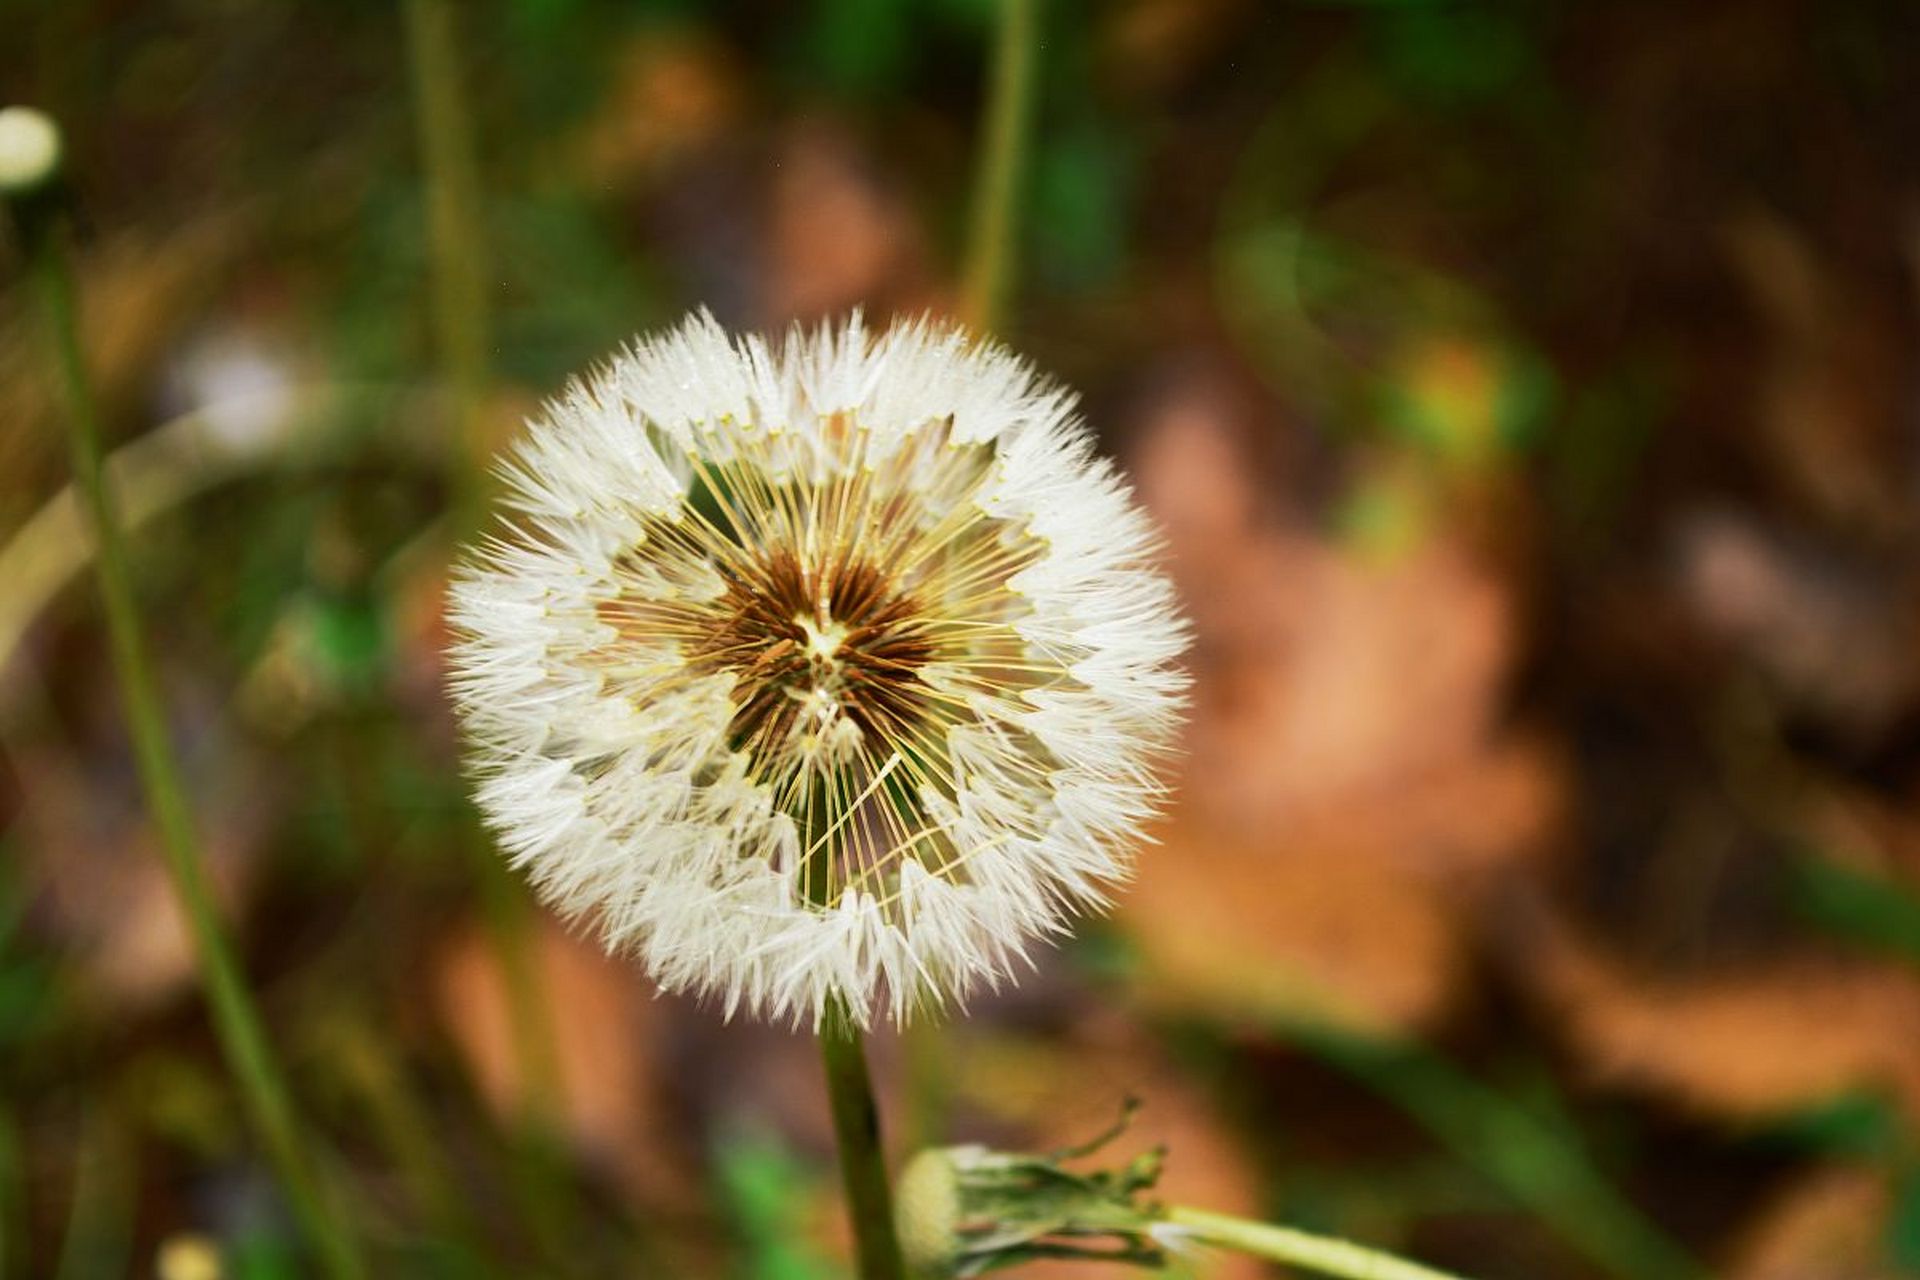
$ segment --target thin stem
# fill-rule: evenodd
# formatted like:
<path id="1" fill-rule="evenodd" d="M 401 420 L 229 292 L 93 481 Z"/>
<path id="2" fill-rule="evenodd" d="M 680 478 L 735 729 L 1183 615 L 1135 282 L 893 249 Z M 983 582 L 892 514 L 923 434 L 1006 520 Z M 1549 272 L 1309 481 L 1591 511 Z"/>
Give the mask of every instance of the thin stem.
<path id="1" fill-rule="evenodd" d="M 959 311 L 962 321 L 985 333 L 1001 324 L 1002 311 L 1015 271 L 1018 241 L 1016 218 L 1029 131 L 1037 58 L 1041 0 L 1001 0 L 973 199 Z"/>
<path id="2" fill-rule="evenodd" d="M 983 334 L 1000 327 L 1017 264 L 1019 197 L 1033 110 L 1041 0 L 1000 0 L 974 183 L 958 310 L 961 321 Z M 943 1140 L 951 1091 L 940 1026 L 930 1020 L 918 1020 L 904 1029 L 907 1094 L 906 1121 L 911 1148 L 937 1146 Z"/>
<path id="3" fill-rule="evenodd" d="M 880 1137 L 879 1123 L 861 1033 L 840 1001 L 835 1000 L 829 1007 L 819 1035 L 848 1208 L 854 1232 L 860 1280 L 904 1280 L 904 1268 L 895 1232 L 890 1186 Z"/>
<path id="4" fill-rule="evenodd" d="M 452 408 L 453 537 L 457 543 L 472 537 L 483 524 L 487 486 L 487 443 L 484 437 L 484 408 L 490 374 L 487 350 L 491 326 L 477 153 L 463 82 L 455 6 L 447 0 L 406 0 L 405 17 L 420 152 L 425 176 L 430 266 L 428 292 L 439 366 Z M 474 824 L 467 824 L 488 932 L 500 964 L 523 1077 L 524 1122 L 535 1142 L 545 1145 L 559 1126 L 561 1079 L 537 965 L 532 915 L 523 890 Z"/>
<path id="5" fill-rule="evenodd" d="M 1344 1280 L 1461 1280 L 1458 1276 L 1345 1241 L 1184 1206 L 1170 1206 L 1163 1211 L 1163 1219 L 1199 1241 Z"/>
<path id="6" fill-rule="evenodd" d="M 72 464 L 96 548 L 96 569 L 123 705 L 148 806 L 156 824 L 171 886 L 186 919 L 223 1053 L 239 1082 L 244 1106 L 302 1226 L 315 1245 L 328 1276 L 354 1279 L 367 1274 L 356 1243 L 330 1211 L 301 1141 L 289 1095 L 231 945 L 218 918 L 204 873 L 204 863 L 172 752 L 146 646 L 115 503 L 105 483 L 95 402 L 80 346 L 73 279 L 63 225 L 56 223 L 33 235 L 32 268 L 46 316 L 68 410 Z"/>
<path id="7" fill-rule="evenodd" d="M 454 439 L 456 534 L 464 538 L 478 527 L 483 510 L 486 475 L 483 408 L 488 372 L 489 310 L 486 292 L 486 245 L 482 225 L 476 149 L 462 81 L 454 7 L 446 0 L 407 0 L 404 12 L 415 97 L 418 140 L 426 181 L 431 316 L 441 368 L 454 410 Z"/>

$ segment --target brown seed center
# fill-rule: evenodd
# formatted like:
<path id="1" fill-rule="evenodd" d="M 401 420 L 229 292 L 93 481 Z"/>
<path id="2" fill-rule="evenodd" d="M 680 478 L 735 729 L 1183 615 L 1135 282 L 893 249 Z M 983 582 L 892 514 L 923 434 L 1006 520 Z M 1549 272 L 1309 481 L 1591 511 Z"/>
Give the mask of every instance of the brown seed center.
<path id="1" fill-rule="evenodd" d="M 817 563 L 786 549 L 769 553 L 747 571 L 729 571 L 725 595 L 715 604 L 721 620 L 688 655 L 694 664 L 737 674 L 739 703 L 731 726 L 735 745 L 761 757 L 814 730 L 831 732 L 842 718 L 864 737 L 901 737 L 921 713 L 927 692 L 918 672 L 935 654 L 924 613 L 912 595 L 897 588 L 872 564 L 858 557 Z"/>

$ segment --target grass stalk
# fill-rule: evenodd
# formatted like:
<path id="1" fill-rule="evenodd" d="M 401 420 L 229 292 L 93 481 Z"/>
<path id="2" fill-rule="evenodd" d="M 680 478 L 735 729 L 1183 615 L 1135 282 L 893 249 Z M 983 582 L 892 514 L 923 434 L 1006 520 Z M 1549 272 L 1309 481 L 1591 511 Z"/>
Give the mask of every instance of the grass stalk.
<path id="1" fill-rule="evenodd" d="M 1041 0 L 1000 0 L 962 276 L 959 314 L 963 322 L 983 333 L 1000 327 L 1017 265 L 1019 204 L 1029 136 L 1037 68 Z"/>
<path id="2" fill-rule="evenodd" d="M 485 282 L 487 254 L 474 135 L 463 82 L 455 7 L 447 0 L 406 0 L 406 36 L 414 90 L 419 147 L 425 176 L 429 264 L 428 294 L 437 357 L 452 416 L 453 537 L 457 543 L 469 539 L 483 524 L 488 484 L 484 412 L 490 372 L 487 350 L 491 325 Z M 525 1085 L 529 1124 L 546 1130 L 557 1126 L 559 1077 L 536 965 L 531 914 L 520 886 L 474 827 L 469 834 L 480 876 L 483 914 L 502 969 Z"/>
<path id="3" fill-rule="evenodd" d="M 1041 0 L 999 0 L 972 196 L 969 227 L 962 268 L 958 317 L 977 332 L 990 333 L 1001 327 L 1017 264 L 1020 194 L 1033 112 Z M 909 1150 L 942 1144 L 952 1095 L 942 1028 L 930 1018 L 911 1022 L 903 1031 L 907 1092 L 906 1123 Z"/>
<path id="4" fill-rule="evenodd" d="M 405 0 L 405 22 L 419 148 L 424 172 L 429 265 L 428 294 L 437 358 L 451 413 L 450 467 L 452 483 L 450 532 L 456 546 L 469 540 L 484 526 L 489 486 L 485 407 L 491 375 L 487 251 L 475 137 L 464 84 L 456 5 L 449 0 Z M 516 1119 L 513 1183 L 540 1252 L 555 1260 L 566 1258 L 572 1232 L 561 1145 L 563 1085 L 540 971 L 534 912 L 526 893 L 474 820 L 463 821 L 462 843 L 478 876 L 482 918 L 501 973 L 520 1071 L 522 1111 Z"/>
<path id="5" fill-rule="evenodd" d="M 357 1243 L 326 1199 L 299 1131 L 290 1095 L 212 898 L 199 842 L 175 762 L 148 653 L 116 507 L 105 480 L 96 404 L 80 343 L 76 294 L 64 221 L 56 219 L 30 236 L 31 269 L 52 343 L 54 362 L 66 406 L 74 477 L 96 548 L 95 567 L 122 701 L 149 810 L 156 825 L 172 890 L 185 918 L 221 1047 L 240 1087 L 243 1104 L 293 1210 L 329 1277 L 352 1280 L 367 1274 Z"/>
<path id="6" fill-rule="evenodd" d="M 484 512 L 487 448 L 483 437 L 490 317 L 485 281 L 487 254 L 474 135 L 463 82 L 454 6 L 447 0 L 406 0 L 406 39 L 414 92 L 417 139 L 425 177 L 430 318 L 445 389 L 452 406 L 455 532 L 462 539 L 478 528 Z"/>

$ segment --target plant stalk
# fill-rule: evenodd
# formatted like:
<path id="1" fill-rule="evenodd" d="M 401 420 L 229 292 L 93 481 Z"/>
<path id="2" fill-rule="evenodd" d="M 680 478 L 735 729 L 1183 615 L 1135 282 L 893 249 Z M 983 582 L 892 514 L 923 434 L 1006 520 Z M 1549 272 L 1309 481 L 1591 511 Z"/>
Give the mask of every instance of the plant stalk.
<path id="1" fill-rule="evenodd" d="M 489 377 L 490 310 L 485 285 L 487 252 L 475 142 L 463 81 L 455 7 L 449 0 L 406 0 L 405 17 L 419 147 L 425 180 L 429 261 L 428 296 L 437 357 L 451 409 L 452 536 L 457 545 L 477 534 L 484 521 L 488 483 L 484 409 Z M 478 829 L 469 824 L 470 844 L 480 879 L 483 916 L 501 968 L 523 1076 L 524 1121 L 539 1142 L 547 1142 L 558 1125 L 560 1079 L 538 966 L 534 922 L 524 891 Z"/>
<path id="2" fill-rule="evenodd" d="M 1018 209 L 1033 110 L 1041 0 L 1000 0 L 981 126 L 966 247 L 961 272 L 958 319 L 978 333 L 990 333 L 1001 327 L 1016 268 L 1019 231 Z M 905 1116 L 910 1150 L 942 1144 L 952 1089 L 939 1025 L 922 1019 L 903 1029 L 908 1103 Z"/>
<path id="3" fill-rule="evenodd" d="M 1343 1280 L 1461 1280 L 1458 1276 L 1342 1240 L 1184 1206 L 1170 1206 L 1163 1211 L 1162 1220 L 1198 1241 Z"/>
<path id="4" fill-rule="evenodd" d="M 959 307 L 961 321 L 984 334 L 999 327 L 1016 268 L 1018 241 L 1017 211 L 1020 198 L 1036 79 L 1041 0 L 1001 0 L 976 172 Z"/>
<path id="5" fill-rule="evenodd" d="M 480 214 L 480 188 L 473 132 L 462 80 L 454 6 L 447 0 L 407 0 L 405 11 L 407 41 L 415 97 L 418 143 L 424 171 L 428 237 L 430 314 L 439 361 L 453 408 L 453 440 L 455 535 L 462 540 L 478 529 L 484 510 L 487 450 L 483 436 L 490 322 L 486 285 L 486 244 Z"/>
<path id="6" fill-rule="evenodd" d="M 819 1036 L 848 1209 L 854 1233 L 860 1280 L 904 1280 L 905 1272 L 895 1232 L 890 1186 L 862 1035 L 843 1002 L 836 999 L 829 1005 Z"/>
<path id="7" fill-rule="evenodd" d="M 290 1096 L 212 899 L 197 836 L 174 759 L 152 670 L 115 502 L 105 482 L 96 405 L 80 344 L 76 297 L 64 219 L 57 219 L 30 235 L 33 274 L 44 310 L 69 419 L 69 437 L 76 485 L 96 547 L 96 570 L 122 701 L 149 810 L 156 825 L 171 887 L 186 919 L 222 1051 L 240 1086 L 243 1103 L 301 1226 L 314 1245 L 326 1274 L 338 1280 L 354 1280 L 367 1274 L 357 1244 L 330 1209 L 300 1136 Z"/>

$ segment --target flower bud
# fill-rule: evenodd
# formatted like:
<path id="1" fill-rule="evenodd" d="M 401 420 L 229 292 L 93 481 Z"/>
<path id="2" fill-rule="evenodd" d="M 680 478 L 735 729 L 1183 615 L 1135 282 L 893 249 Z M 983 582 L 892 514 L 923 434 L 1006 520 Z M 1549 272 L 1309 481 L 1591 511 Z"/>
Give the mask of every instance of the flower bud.
<path id="1" fill-rule="evenodd" d="M 904 1168 L 895 1190 L 896 1229 L 909 1270 L 921 1280 L 971 1276 L 1038 1258 L 1074 1258 L 1155 1266 L 1162 1264 L 1159 1206 L 1142 1196 L 1157 1183 L 1165 1154 L 1158 1150 L 1143 1153 L 1119 1169 L 1082 1172 L 1065 1168 L 1066 1161 L 1089 1153 L 1118 1133 L 1119 1127 L 1087 1146 L 1041 1155 L 1001 1152 L 975 1145 L 930 1149 L 917 1154 Z"/>
<path id="2" fill-rule="evenodd" d="M 60 132 L 50 117 L 35 109 L 21 105 L 0 109 L 0 197 L 17 197 L 33 192 L 47 185 L 58 172 L 62 149 Z"/>

